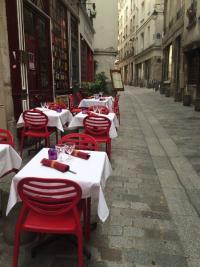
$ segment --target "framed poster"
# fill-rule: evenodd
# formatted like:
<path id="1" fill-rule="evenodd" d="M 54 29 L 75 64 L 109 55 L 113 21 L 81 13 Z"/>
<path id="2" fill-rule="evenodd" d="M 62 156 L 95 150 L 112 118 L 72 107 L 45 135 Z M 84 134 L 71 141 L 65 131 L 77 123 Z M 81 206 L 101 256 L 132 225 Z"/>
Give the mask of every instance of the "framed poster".
<path id="1" fill-rule="evenodd" d="M 124 84 L 123 86 L 121 71 L 119 70 L 110 70 L 110 73 L 112 82 L 113 90 L 120 91 L 124 91 Z"/>

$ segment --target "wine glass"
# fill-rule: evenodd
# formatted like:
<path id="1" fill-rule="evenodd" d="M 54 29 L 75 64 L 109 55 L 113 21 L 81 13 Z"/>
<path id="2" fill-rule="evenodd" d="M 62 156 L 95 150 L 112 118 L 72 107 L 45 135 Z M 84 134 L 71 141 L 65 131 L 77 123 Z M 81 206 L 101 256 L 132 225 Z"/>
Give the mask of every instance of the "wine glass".
<path id="1" fill-rule="evenodd" d="M 41 102 L 40 104 L 43 111 L 45 108 L 45 102 Z"/>
<path id="2" fill-rule="evenodd" d="M 94 113 L 98 112 L 97 111 L 97 106 L 94 106 L 93 109 Z"/>
<path id="3" fill-rule="evenodd" d="M 65 153 L 67 148 L 65 144 L 60 144 L 55 146 L 57 152 L 58 158 L 58 160 L 62 162 L 63 161 L 65 160 Z"/>
<path id="4" fill-rule="evenodd" d="M 103 96 L 103 92 L 101 90 L 99 93 L 100 98 L 101 97 Z"/>
<path id="5" fill-rule="evenodd" d="M 75 144 L 71 142 L 69 142 L 65 144 L 66 146 L 66 151 L 69 156 L 68 157 L 69 160 L 72 158 L 71 155 L 73 152 L 75 148 Z"/>

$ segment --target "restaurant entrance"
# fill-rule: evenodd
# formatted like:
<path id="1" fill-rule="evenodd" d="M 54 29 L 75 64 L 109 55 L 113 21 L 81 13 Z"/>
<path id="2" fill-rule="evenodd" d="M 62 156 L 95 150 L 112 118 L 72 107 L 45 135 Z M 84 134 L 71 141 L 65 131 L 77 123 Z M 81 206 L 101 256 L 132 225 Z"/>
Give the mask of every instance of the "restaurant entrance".
<path id="1" fill-rule="evenodd" d="M 37 10 L 33 8 L 25 2 L 24 7 L 24 28 L 25 44 L 25 48 L 27 59 L 27 72 L 29 107 L 31 108 L 36 106 L 42 101 L 51 101 L 53 97 L 52 74 L 51 50 L 50 45 L 50 24 L 49 19 Z"/>

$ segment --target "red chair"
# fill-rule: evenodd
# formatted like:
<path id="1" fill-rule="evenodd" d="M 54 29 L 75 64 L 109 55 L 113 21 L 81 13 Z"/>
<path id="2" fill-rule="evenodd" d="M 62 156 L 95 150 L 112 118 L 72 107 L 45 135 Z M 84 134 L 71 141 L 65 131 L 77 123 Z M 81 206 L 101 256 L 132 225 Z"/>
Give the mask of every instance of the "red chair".
<path id="1" fill-rule="evenodd" d="M 79 133 L 73 133 L 65 135 L 58 141 L 58 144 L 63 144 L 67 142 L 71 142 L 75 143 L 75 149 L 82 150 L 98 151 L 98 145 L 94 137 L 91 136 L 87 134 Z"/>
<path id="2" fill-rule="evenodd" d="M 53 110 L 62 109 L 67 109 L 67 106 L 62 102 L 56 103 L 58 102 L 52 102 L 48 103 L 48 108 Z"/>
<path id="3" fill-rule="evenodd" d="M 13 148 L 14 146 L 14 139 L 10 131 L 3 129 L 0 128 L 0 144 L 8 144 L 12 146 Z"/>
<path id="4" fill-rule="evenodd" d="M 77 99 L 79 103 L 80 103 L 83 98 L 81 92 L 79 90 L 76 94 Z"/>
<path id="5" fill-rule="evenodd" d="M 45 146 L 48 147 L 49 147 L 49 138 L 52 133 L 56 131 L 56 140 L 57 138 L 57 131 L 53 126 L 52 129 L 47 127 L 48 121 L 48 117 L 44 113 L 40 111 L 35 109 L 36 110 L 28 110 L 23 112 L 24 127 L 22 131 L 21 137 L 21 141 L 20 154 L 22 158 L 22 155 L 25 137 L 30 137 L 39 139 L 44 138 L 45 140 Z"/>
<path id="6" fill-rule="evenodd" d="M 58 144 L 63 144 L 67 142 L 71 142 L 75 143 L 75 149 L 86 150 L 94 151 L 98 151 L 98 145 L 95 139 L 91 136 L 87 134 L 81 133 L 74 133 L 63 136 L 58 142 Z M 85 237 L 87 241 L 90 239 L 90 223 L 91 203 L 91 198 L 86 198 L 88 199 L 82 199 L 84 216 L 84 223 Z"/>
<path id="7" fill-rule="evenodd" d="M 75 100 L 73 95 L 71 94 L 68 95 L 69 103 L 69 108 L 72 114 L 76 114 L 82 111 L 82 109 L 77 107 L 75 104 Z"/>
<path id="8" fill-rule="evenodd" d="M 108 113 L 109 115 L 109 109 L 105 106 L 98 105 L 94 106 L 90 106 L 88 109 L 88 111 L 92 111 L 97 110 L 98 113 L 107 115 Z"/>
<path id="9" fill-rule="evenodd" d="M 83 125 L 84 127 L 85 133 L 90 135 L 94 137 L 97 143 L 105 143 L 106 145 L 106 151 L 108 155 L 109 159 L 111 155 L 111 139 L 109 135 L 109 131 L 111 126 L 111 121 L 106 117 L 98 115 L 100 116 L 96 116 L 90 115 L 86 117 L 85 117 L 83 121 Z"/>
<path id="10" fill-rule="evenodd" d="M 50 179 L 46 178 L 42 178 L 26 177 L 19 182 L 17 189 L 23 204 L 21 211 L 16 224 L 15 235 L 13 259 L 13 267 L 17 267 L 18 263 L 20 239 L 20 234 L 24 231 L 42 233 L 72 234 L 73 234 L 77 237 L 78 249 L 78 267 L 83 267 L 83 238 L 80 220 L 82 209 L 79 207 L 82 191 L 79 185 L 73 181 L 65 179 L 53 178 Z"/>
<path id="11" fill-rule="evenodd" d="M 113 110 L 117 117 L 119 121 L 119 125 L 120 123 L 120 114 L 119 103 L 119 99 L 120 95 L 118 94 L 117 96 L 116 94 L 113 105 Z"/>

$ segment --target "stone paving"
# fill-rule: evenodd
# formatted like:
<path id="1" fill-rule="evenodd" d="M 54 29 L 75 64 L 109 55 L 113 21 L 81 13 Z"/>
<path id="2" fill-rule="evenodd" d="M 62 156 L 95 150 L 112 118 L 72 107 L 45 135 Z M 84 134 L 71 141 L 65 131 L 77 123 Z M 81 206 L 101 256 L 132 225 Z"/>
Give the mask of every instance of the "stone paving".
<path id="1" fill-rule="evenodd" d="M 98 222 L 97 229 L 92 232 L 90 244 L 87 245 L 92 254 L 91 261 L 85 259 L 85 267 L 148 267 L 152 266 L 163 267 L 200 267 L 200 221 L 199 217 L 200 189 L 200 181 L 199 177 L 200 167 L 200 142 L 199 129 L 200 113 L 195 112 L 193 107 L 185 107 L 180 103 L 174 102 L 172 98 L 168 98 L 150 89 L 130 87 L 126 87 L 125 92 L 120 93 L 121 124 L 118 132 L 119 136 L 112 143 L 112 159 L 113 175 L 109 178 L 106 188 L 106 197 L 110 210 L 110 216 L 104 224 Z M 76 266 L 76 250 L 65 237 L 41 250 L 35 258 L 31 259 L 30 250 L 33 243 L 21 246 L 20 262 L 19 267 L 53 267 Z M 0 241 L 0 267 L 9 267 L 11 263 L 12 251 L 12 246 L 6 243 L 1 232 Z M 9 188 L 9 179 L 4 178 L 0 185 L 5 195 Z M 1 225 L 5 227 L 5 217 L 0 219 Z"/>

